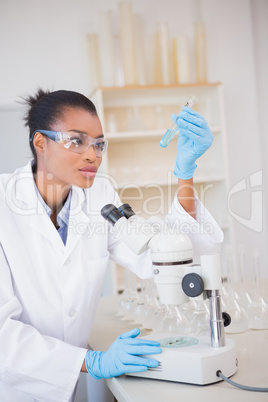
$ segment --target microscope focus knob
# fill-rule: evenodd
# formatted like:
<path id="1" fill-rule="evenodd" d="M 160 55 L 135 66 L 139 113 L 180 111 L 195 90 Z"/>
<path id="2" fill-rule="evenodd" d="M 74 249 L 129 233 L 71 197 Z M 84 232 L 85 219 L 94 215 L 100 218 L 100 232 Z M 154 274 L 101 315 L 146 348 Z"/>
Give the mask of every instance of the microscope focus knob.
<path id="1" fill-rule="evenodd" d="M 189 273 L 183 277 L 182 283 L 182 287 L 185 294 L 190 297 L 196 297 L 203 293 L 204 288 L 204 284 L 203 280 L 200 275 L 199 275 L 195 273 Z"/>
<path id="2" fill-rule="evenodd" d="M 222 315 L 224 327 L 226 327 L 230 325 L 231 323 L 231 317 L 228 313 L 224 312 L 223 311 Z"/>

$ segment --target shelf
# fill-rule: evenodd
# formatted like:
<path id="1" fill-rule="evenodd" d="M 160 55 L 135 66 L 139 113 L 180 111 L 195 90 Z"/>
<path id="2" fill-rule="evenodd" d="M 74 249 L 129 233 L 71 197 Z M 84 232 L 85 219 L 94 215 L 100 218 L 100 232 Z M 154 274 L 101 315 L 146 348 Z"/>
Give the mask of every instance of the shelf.
<path id="1" fill-rule="evenodd" d="M 182 84 L 172 85 L 131 85 L 127 86 L 107 87 L 98 87 L 93 90 L 90 96 L 91 97 L 92 96 L 99 90 L 103 92 L 118 91 L 140 90 L 147 89 L 145 90 L 156 89 L 160 89 L 179 88 L 183 88 L 200 87 L 202 88 L 207 87 L 212 87 L 221 85 L 221 82 L 211 83 L 206 82 L 208 83 L 201 83 L 203 84 L 197 83 Z"/>
<path id="2" fill-rule="evenodd" d="M 119 132 L 111 133 L 107 133 L 104 137 L 110 141 L 114 141 L 115 142 L 122 139 L 126 141 L 131 140 L 136 140 L 137 138 L 142 139 L 157 138 L 161 138 L 166 130 L 162 129 L 164 130 L 154 130 L 134 131 Z"/>
<path id="3" fill-rule="evenodd" d="M 226 180 L 225 176 L 223 175 L 217 175 L 213 176 L 205 175 L 201 176 L 197 175 L 194 178 L 194 184 L 206 183 L 219 182 Z"/>
<path id="4" fill-rule="evenodd" d="M 159 139 L 164 135 L 165 131 L 165 129 L 161 130 L 155 130 L 133 131 L 117 132 L 113 133 L 109 132 L 104 136 L 110 141 L 115 142 L 120 140 L 129 141 L 139 139 L 143 140 L 153 138 Z M 213 134 L 218 134 L 221 130 L 220 126 L 215 126 L 210 128 Z"/>
<path id="5" fill-rule="evenodd" d="M 178 184 L 178 180 L 173 174 L 173 176 L 169 182 L 160 180 L 158 181 L 142 181 L 144 182 L 139 181 L 135 181 L 130 178 L 128 181 L 124 182 L 120 182 L 120 180 L 118 180 L 119 184 L 116 187 L 117 191 L 118 190 L 126 188 L 132 189 L 130 188 L 146 188 L 152 186 L 174 186 Z M 198 176 L 194 177 L 194 184 L 220 182 L 225 180 L 225 177 L 222 175 L 218 175 L 214 176 Z"/>

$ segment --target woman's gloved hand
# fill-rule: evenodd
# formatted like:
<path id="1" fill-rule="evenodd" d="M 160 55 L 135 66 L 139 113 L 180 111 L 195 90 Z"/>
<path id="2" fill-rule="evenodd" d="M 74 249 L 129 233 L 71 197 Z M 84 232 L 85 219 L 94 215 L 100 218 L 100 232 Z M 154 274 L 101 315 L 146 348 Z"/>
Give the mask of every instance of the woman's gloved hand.
<path id="1" fill-rule="evenodd" d="M 207 123 L 202 116 L 189 107 L 184 107 L 178 116 L 174 114 L 171 116 L 172 120 L 176 123 L 179 129 L 179 133 L 177 145 L 177 154 L 176 163 L 174 171 L 174 175 L 184 180 L 187 180 L 193 177 L 194 172 L 197 166 L 195 163 L 196 159 L 200 157 L 211 145 L 213 141 L 213 136 Z"/>
<path id="2" fill-rule="evenodd" d="M 144 358 L 136 355 L 154 354 L 158 354 L 162 352 L 159 342 L 141 339 L 135 339 L 140 333 L 139 329 L 136 328 L 119 336 L 106 352 L 98 351 L 88 351 L 85 358 L 85 364 L 88 372 L 96 379 L 119 376 L 125 373 L 146 371 L 150 367 L 157 367 L 159 363 L 157 360 Z"/>

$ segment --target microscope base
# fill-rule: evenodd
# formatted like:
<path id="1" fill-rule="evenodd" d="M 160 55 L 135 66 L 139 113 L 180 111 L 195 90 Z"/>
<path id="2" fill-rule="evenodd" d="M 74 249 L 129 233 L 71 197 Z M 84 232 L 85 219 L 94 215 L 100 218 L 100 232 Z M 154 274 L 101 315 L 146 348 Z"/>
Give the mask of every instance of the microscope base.
<path id="1" fill-rule="evenodd" d="M 218 348 L 211 347 L 209 337 L 199 337 L 197 338 L 191 338 L 198 342 L 197 344 L 184 347 L 162 347 L 162 353 L 158 355 L 150 355 L 145 357 L 156 359 L 161 363 L 158 367 L 139 373 L 130 373 L 126 375 L 171 381 L 203 385 L 222 381 L 222 379 L 215 374 L 219 369 L 227 377 L 232 376 L 237 370 L 237 358 L 235 344 L 233 340 L 226 338 L 226 346 Z M 168 333 L 162 334 L 152 334 L 141 338 L 160 341 L 164 339 L 183 339 L 188 337 L 175 336 Z"/>

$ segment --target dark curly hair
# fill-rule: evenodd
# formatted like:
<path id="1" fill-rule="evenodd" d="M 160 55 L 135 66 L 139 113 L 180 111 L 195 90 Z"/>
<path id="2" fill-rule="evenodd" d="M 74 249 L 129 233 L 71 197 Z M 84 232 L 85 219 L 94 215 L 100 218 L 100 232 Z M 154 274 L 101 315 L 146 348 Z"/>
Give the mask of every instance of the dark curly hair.
<path id="1" fill-rule="evenodd" d="M 25 126 L 29 128 L 29 140 L 32 138 L 34 131 L 39 129 L 50 130 L 55 122 L 61 118 L 66 108 L 74 108 L 83 109 L 93 115 L 97 116 L 97 112 L 95 106 L 88 98 L 81 94 L 73 91 L 63 90 L 54 91 L 52 92 L 42 90 L 40 87 L 33 96 L 30 95 L 22 99 L 28 107 L 27 111 L 24 116 Z M 32 141 L 30 141 L 30 146 L 34 159 L 34 164 L 33 168 L 36 169 L 37 161 L 36 152 Z"/>

